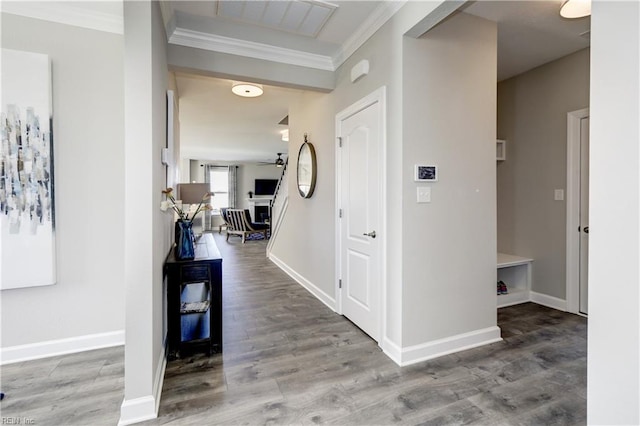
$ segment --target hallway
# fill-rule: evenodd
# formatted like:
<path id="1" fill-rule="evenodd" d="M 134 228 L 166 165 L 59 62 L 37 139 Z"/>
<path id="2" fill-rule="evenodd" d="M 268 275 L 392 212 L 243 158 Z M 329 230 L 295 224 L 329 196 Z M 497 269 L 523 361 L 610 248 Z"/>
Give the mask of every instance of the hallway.
<path id="1" fill-rule="evenodd" d="M 379 350 L 377 344 L 344 318 L 333 313 L 264 257 L 266 241 L 250 241 L 243 245 L 234 237 L 229 244 L 215 232 L 215 238 L 223 256 L 224 292 L 224 354 L 208 357 L 201 355 L 168 363 L 158 418 L 143 424 L 209 425 L 232 424 L 299 424 L 322 423 L 349 425 L 427 424 L 579 425 L 586 423 L 586 319 L 529 303 L 498 310 L 498 321 L 505 341 L 402 368 L 397 366 Z M 1 366 L 2 390 L 7 396 L 0 404 L 3 418 L 29 418 L 39 425 L 116 425 L 123 396 L 123 347 L 116 347 Z"/>
<path id="2" fill-rule="evenodd" d="M 236 237 L 228 243 L 216 232 L 215 238 L 223 257 L 224 315 L 224 353 L 209 358 L 199 355 L 169 363 L 166 372 L 159 418 L 146 424 L 294 424 L 327 423 L 353 425 L 400 424 L 557 424 L 570 425 L 586 423 L 586 319 L 532 304 L 527 304 L 501 309 L 497 317 L 505 341 L 402 368 L 397 366 L 379 350 L 378 345 L 347 320 L 331 311 L 264 257 L 266 241 L 252 241 L 242 245 Z"/>

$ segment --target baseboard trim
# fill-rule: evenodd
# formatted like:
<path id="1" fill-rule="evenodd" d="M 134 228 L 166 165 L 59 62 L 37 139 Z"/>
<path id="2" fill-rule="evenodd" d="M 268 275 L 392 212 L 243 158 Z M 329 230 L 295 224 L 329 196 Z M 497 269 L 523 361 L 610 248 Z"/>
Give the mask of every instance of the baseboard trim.
<path id="1" fill-rule="evenodd" d="M 532 302 L 548 307 L 562 311 L 567 311 L 567 304 L 566 300 L 561 299 L 551 296 L 531 291 L 530 296 Z"/>
<path id="2" fill-rule="evenodd" d="M 380 347 L 387 356 L 398 365 L 401 366 L 402 356 L 402 351 L 401 347 L 397 345 L 393 342 L 388 339 L 389 338 L 384 337 L 379 345 Z"/>
<path id="3" fill-rule="evenodd" d="M 165 342 L 158 361 L 158 365 L 155 376 L 154 380 L 153 393 L 156 403 L 155 408 L 155 412 L 156 418 L 159 411 L 159 407 L 161 399 L 164 380 L 165 373 L 167 364 L 167 341 L 165 338 Z"/>
<path id="4" fill-rule="evenodd" d="M 268 257 L 271 262 L 272 262 L 299 284 L 306 289 L 334 312 L 336 312 L 336 300 L 302 276 L 277 257 L 270 253 Z"/>
<path id="5" fill-rule="evenodd" d="M 0 365 L 8 364 L 74 353 L 104 348 L 124 345 L 125 341 L 125 334 L 124 330 L 111 332 L 101 333 L 47 341 L 24 345 L 12 346 L 0 349 Z"/>
<path id="6" fill-rule="evenodd" d="M 499 327 L 495 326 L 478 330 L 420 344 L 403 348 L 402 351 L 399 366 L 406 366 L 453 353 L 462 351 L 489 344 L 497 342 L 502 340 Z"/>
<path id="7" fill-rule="evenodd" d="M 124 400 L 121 406 L 121 411 L 118 426 L 123 426 L 137 423 L 156 418 L 158 414 L 167 362 L 166 351 L 166 342 L 161 353 L 154 379 L 152 395 L 150 395 L 130 400 Z"/>
<path id="8" fill-rule="evenodd" d="M 155 408 L 157 404 L 156 400 L 153 396 L 149 395 L 148 396 L 137 398 L 130 400 L 124 400 L 121 406 L 121 416 L 117 426 L 123 426 L 137 423 L 157 418 L 157 412 Z"/>

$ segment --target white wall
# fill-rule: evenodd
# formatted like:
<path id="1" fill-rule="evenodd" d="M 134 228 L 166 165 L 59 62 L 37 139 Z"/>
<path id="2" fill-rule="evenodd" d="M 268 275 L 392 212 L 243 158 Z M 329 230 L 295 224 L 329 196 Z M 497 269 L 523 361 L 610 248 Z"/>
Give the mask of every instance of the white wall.
<path id="1" fill-rule="evenodd" d="M 237 170 L 237 208 L 248 209 L 252 210 L 252 217 L 255 221 L 256 219 L 253 215 L 253 206 L 247 201 L 248 197 L 248 192 L 250 191 L 255 193 L 255 179 L 279 179 L 282 172 L 282 168 L 278 168 L 272 165 L 240 164 Z"/>
<path id="2" fill-rule="evenodd" d="M 591 30 L 590 187 L 589 325 L 588 331 L 587 422 L 594 425 L 640 424 L 640 318 L 639 266 L 640 254 L 640 149 L 640 103 L 640 4 L 636 2 L 615 2 L 597 1 L 592 4 Z"/>
<path id="3" fill-rule="evenodd" d="M 189 160 L 189 170 L 190 172 L 189 177 L 190 181 L 184 181 L 182 182 L 199 183 L 205 183 L 205 168 L 204 166 L 205 162 L 197 160 Z"/>
<path id="4" fill-rule="evenodd" d="M 566 201 L 554 201 L 554 189 L 566 189 L 567 157 L 567 112 L 589 107 L 589 49 L 585 49 L 507 80 L 498 83 L 498 138 L 507 140 L 507 160 L 497 162 L 498 178 L 498 251 L 535 258 L 533 270 L 533 291 L 566 300 Z"/>
<path id="5" fill-rule="evenodd" d="M 496 327 L 496 170 L 495 165 L 497 26 L 492 22 L 462 13 L 451 17 L 418 39 L 405 38 L 403 65 L 403 167 L 397 172 L 402 174 L 403 210 L 403 331 L 402 346 L 406 347 L 486 329 L 488 334 L 499 337 Z M 414 183 L 414 164 L 434 164 L 438 166 L 439 177 L 436 183 Z M 423 205 L 416 202 L 417 186 L 431 187 L 431 202 Z"/>
<path id="6" fill-rule="evenodd" d="M 45 345 L 39 355 L 47 355 L 47 342 L 59 339 L 74 339 L 77 350 L 85 347 L 85 339 L 93 335 L 111 334 L 111 344 L 122 343 L 124 326 L 124 195 L 124 177 L 123 48 L 123 36 L 2 13 L 2 47 L 48 54 L 52 64 L 56 216 L 57 284 L 46 287 L 6 290 L 1 292 L 2 342 L 3 355 L 10 348 L 26 344 Z"/>
<path id="7" fill-rule="evenodd" d="M 121 422 L 126 423 L 156 417 L 160 396 L 164 362 L 163 333 L 163 263 L 171 243 L 172 215 L 162 213 L 159 207 L 162 197 L 161 191 L 166 187 L 166 171 L 160 160 L 161 149 L 166 146 L 166 91 L 169 85 L 166 58 L 166 38 L 158 3 L 149 1 L 124 2 L 125 54 L 125 103 L 125 246 L 126 324 L 125 367 L 125 397 L 121 411 Z"/>

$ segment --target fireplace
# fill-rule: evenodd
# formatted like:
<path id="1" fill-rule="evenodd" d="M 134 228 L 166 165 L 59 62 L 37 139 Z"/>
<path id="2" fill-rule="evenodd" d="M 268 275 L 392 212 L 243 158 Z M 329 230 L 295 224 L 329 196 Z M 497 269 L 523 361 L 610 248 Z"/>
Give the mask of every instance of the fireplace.
<path id="1" fill-rule="evenodd" d="M 269 206 L 259 205 L 255 205 L 254 212 L 254 218 L 255 222 L 262 223 L 267 222 L 269 219 Z"/>
<path id="2" fill-rule="evenodd" d="M 251 214 L 253 221 L 258 223 L 268 221 L 270 218 L 270 204 L 273 198 L 274 197 L 254 197 L 245 199 L 249 205 L 249 209 L 251 210 Z"/>

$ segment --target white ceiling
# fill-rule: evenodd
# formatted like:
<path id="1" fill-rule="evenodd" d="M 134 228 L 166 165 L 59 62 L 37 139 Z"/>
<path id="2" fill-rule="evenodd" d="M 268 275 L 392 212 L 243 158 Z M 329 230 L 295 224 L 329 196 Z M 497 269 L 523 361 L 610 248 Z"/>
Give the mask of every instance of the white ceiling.
<path id="1" fill-rule="evenodd" d="M 269 86 L 265 86 L 265 95 L 259 98 L 243 99 L 231 94 L 231 81 L 211 78 L 179 75 L 177 79 L 181 101 L 183 157 L 208 160 L 245 161 L 262 161 L 274 159 L 277 152 L 287 152 L 287 144 L 281 141 L 279 131 L 286 127 L 276 124 L 287 114 L 289 102 L 300 91 Z M 315 35 L 304 34 L 300 26 L 282 28 L 286 10 L 283 6 L 291 7 L 297 2 L 237 1 L 174 1 L 170 3 L 179 27 L 249 42 L 255 42 L 317 55 L 326 55 L 339 65 L 341 57 L 359 33 L 363 33 L 363 23 L 371 23 L 374 17 L 379 16 L 387 1 L 337 1 L 332 3 L 337 6 L 322 27 L 308 30 Z M 481 0 L 468 3 L 460 10 L 498 23 L 498 80 L 506 79 L 589 46 L 589 38 L 579 35 L 589 30 L 590 18 L 571 20 L 561 18 L 558 13 L 562 0 L 534 1 L 493 1 Z M 273 3 L 280 3 L 281 20 L 264 17 Z M 297 14 L 297 24 L 303 23 L 306 15 Z M 226 18 L 221 11 L 236 16 Z"/>
<path id="2" fill-rule="evenodd" d="M 498 82 L 590 46 L 588 32 L 585 37 L 580 35 L 590 30 L 590 17 L 575 19 L 567 19 L 560 17 L 559 12 L 563 0 L 539 1 L 478 1 L 470 2 L 460 10 L 498 23 Z"/>
<path id="3" fill-rule="evenodd" d="M 217 2 L 217 15 L 223 17 L 247 23 L 290 32 L 294 34 L 313 37 L 317 36 L 329 18 L 338 6 L 334 4 L 312 0 L 284 1 L 231 1 L 226 0 Z"/>
<path id="4" fill-rule="evenodd" d="M 277 152 L 287 153 L 288 142 L 282 141 L 281 131 L 288 127 L 278 124 L 288 113 L 289 104 L 300 94 L 299 90 L 264 85 L 264 94 L 256 98 L 245 98 L 234 95 L 231 91 L 233 81 L 178 73 L 176 78 L 180 100 L 181 156 L 184 158 L 225 162 L 275 161 Z"/>
<path id="5" fill-rule="evenodd" d="M 233 49 L 259 45 L 267 54 L 271 51 L 291 51 L 303 59 L 325 62 L 324 69 L 334 70 L 362 42 L 361 38 L 370 36 L 366 30 L 379 21 L 385 22 L 405 1 L 335 1 L 328 3 L 317 0 L 300 0 L 206 1 L 174 0 L 163 3 L 163 16 L 168 29 L 170 43 L 187 46 L 216 49 L 233 39 Z M 327 20 L 321 22 L 311 16 L 314 11 L 330 6 L 333 10 Z M 280 62 L 285 60 L 274 53 L 272 60 Z M 279 20 L 270 13 L 274 10 L 281 15 Z"/>

